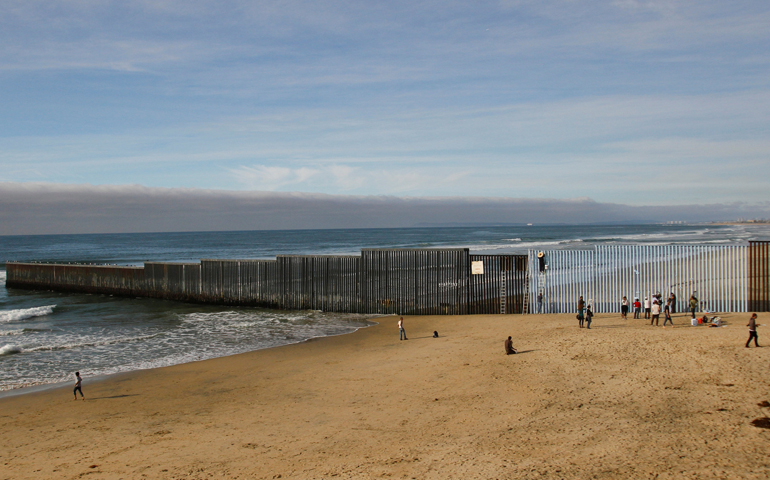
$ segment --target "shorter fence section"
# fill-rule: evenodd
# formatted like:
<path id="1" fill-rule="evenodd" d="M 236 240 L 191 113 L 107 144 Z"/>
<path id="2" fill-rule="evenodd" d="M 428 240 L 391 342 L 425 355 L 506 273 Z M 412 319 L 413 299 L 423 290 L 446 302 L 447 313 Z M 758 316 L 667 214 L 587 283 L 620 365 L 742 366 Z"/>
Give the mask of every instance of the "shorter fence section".
<path id="1" fill-rule="evenodd" d="M 6 269 L 7 275 L 6 282 L 8 286 L 23 288 L 38 288 L 86 293 L 103 293 L 117 295 L 149 296 L 145 285 L 145 272 L 143 267 L 124 267 L 100 265 L 77 265 L 32 263 L 28 264 L 14 263 L 6 263 Z"/>
<path id="2" fill-rule="evenodd" d="M 40 288 L 67 291 L 153 297 L 192 302 L 288 309 L 311 309 L 336 312 L 398 314 L 521 313 L 526 279 L 526 257 L 490 256 L 477 257 L 487 265 L 486 275 L 473 275 L 473 289 L 471 285 L 470 257 L 468 249 L 365 249 L 360 256 L 279 256 L 274 260 L 237 260 L 203 259 L 200 264 L 148 262 L 143 268 L 25 263 L 7 263 L 7 286 L 21 288 Z"/>
<path id="3" fill-rule="evenodd" d="M 278 256 L 277 262 L 282 273 L 283 298 L 281 303 L 282 308 L 295 309 L 308 309 L 341 312 L 357 312 L 361 310 L 358 293 L 359 287 L 359 276 L 360 257 L 348 256 Z"/>
<path id="4" fill-rule="evenodd" d="M 147 296 L 183 301 L 192 301 L 200 296 L 201 288 L 201 264 L 189 264 L 148 262 L 144 265 L 145 289 Z"/>

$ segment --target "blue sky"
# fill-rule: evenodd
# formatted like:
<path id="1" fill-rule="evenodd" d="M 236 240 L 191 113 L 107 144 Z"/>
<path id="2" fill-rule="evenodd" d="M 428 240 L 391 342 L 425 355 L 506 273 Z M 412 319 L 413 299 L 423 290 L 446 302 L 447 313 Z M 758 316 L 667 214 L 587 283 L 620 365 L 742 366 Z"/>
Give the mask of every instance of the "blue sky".
<path id="1" fill-rule="evenodd" d="M 162 1 L 0 1 L 0 181 L 7 185 L 133 185 L 170 188 L 419 197 L 589 198 L 596 201 L 636 206 L 745 203 L 767 207 L 770 167 L 770 3 L 766 1 L 504 1 L 490 2 Z"/>

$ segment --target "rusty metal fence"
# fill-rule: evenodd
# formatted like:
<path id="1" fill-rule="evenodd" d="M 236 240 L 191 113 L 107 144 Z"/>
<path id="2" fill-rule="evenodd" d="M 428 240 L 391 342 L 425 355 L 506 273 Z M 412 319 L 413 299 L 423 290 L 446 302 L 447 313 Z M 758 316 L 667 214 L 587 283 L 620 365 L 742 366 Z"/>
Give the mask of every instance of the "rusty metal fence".
<path id="1" fill-rule="evenodd" d="M 575 311 L 578 295 L 592 301 L 595 312 L 619 312 L 623 295 L 630 302 L 659 293 L 666 298 L 674 292 L 676 312 L 686 310 L 690 294 L 698 298 L 700 311 L 770 311 L 770 241 L 753 241 L 747 246 L 700 245 L 672 245 L 650 246 L 628 245 L 597 246 L 589 250 L 564 250 L 530 251 L 528 255 L 470 255 L 468 249 L 363 249 L 360 256 L 306 256 L 280 255 L 274 260 L 237 260 L 203 259 L 199 264 L 147 262 L 143 267 L 129 267 L 8 262 L 6 266 L 8 287 L 153 297 L 184 301 L 288 309 L 313 309 L 326 311 L 383 314 L 462 314 L 567 313 Z"/>

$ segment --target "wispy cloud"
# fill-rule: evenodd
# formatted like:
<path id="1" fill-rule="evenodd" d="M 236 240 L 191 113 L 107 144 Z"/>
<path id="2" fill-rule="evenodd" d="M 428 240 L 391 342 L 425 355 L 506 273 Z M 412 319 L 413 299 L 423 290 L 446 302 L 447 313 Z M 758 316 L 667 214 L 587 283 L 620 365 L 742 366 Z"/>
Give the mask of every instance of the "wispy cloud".
<path id="1" fill-rule="evenodd" d="M 767 131 L 770 120 L 770 55 L 770 6 L 764 1 L 716 2 L 624 0 L 566 2 L 559 0 L 341 2 L 168 0 L 124 2 L 105 0 L 64 1 L 5 0 L 0 20 L 0 180 L 103 184 L 130 183 L 156 187 L 314 192 L 352 195 L 590 197 L 602 202 L 634 205 L 762 201 L 770 184 Z"/>

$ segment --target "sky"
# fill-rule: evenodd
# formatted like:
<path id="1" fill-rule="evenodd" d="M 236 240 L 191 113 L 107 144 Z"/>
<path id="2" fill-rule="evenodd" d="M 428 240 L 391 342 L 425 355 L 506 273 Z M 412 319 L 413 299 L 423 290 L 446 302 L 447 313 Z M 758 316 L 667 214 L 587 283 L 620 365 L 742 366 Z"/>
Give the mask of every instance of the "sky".
<path id="1" fill-rule="evenodd" d="M 0 227 L 0 233 L 57 233 L 63 228 L 36 224 L 36 219 L 78 214 L 84 231 L 112 231 L 99 217 L 109 211 L 129 215 L 133 204 L 150 202 L 157 211 L 193 213 L 213 197 L 282 201 L 294 229 L 308 223 L 288 199 L 333 199 L 340 210 L 395 201 L 414 205 L 506 205 L 498 217 L 526 218 L 524 204 L 544 207 L 540 218 L 556 222 L 567 215 L 577 223 L 596 221 L 596 204 L 623 207 L 628 220 L 665 220 L 728 219 L 748 215 L 770 218 L 770 3 L 766 1 L 596 1 L 588 0 L 488 1 L 214 1 L 0 0 L 0 208 L 14 210 L 3 219 L 26 227 Z M 102 213 L 77 202 L 78 193 L 102 197 Z M 480 219 L 472 208 L 459 209 L 455 220 L 469 222 Z M 185 205 L 160 204 L 175 196 L 192 199 Z"/>

